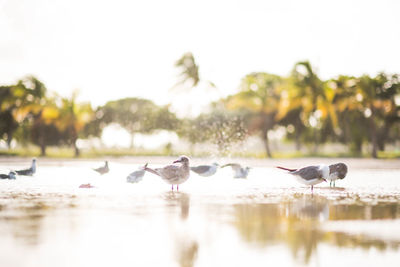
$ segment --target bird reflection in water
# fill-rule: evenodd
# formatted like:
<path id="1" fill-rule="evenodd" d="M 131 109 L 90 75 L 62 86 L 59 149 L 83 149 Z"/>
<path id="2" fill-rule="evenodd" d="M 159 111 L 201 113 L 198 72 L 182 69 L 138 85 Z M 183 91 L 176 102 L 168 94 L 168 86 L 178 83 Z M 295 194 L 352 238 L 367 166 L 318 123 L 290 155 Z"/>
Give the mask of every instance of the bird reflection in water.
<path id="1" fill-rule="evenodd" d="M 187 219 L 189 215 L 190 203 L 190 197 L 188 194 L 184 193 L 169 191 L 171 192 L 164 193 L 163 198 L 166 202 L 167 207 L 172 209 L 170 210 L 175 212 L 175 208 L 178 207 L 180 208 L 180 217 L 183 221 Z"/>
<path id="2" fill-rule="evenodd" d="M 295 259 L 305 264 L 309 264 L 311 259 L 317 260 L 318 249 L 318 245 L 322 244 L 353 249 L 356 247 L 366 249 L 374 248 L 382 251 L 391 248 L 396 249 L 400 249 L 400 241 L 395 241 L 377 237 L 372 237 L 365 234 L 359 235 L 338 231 L 334 231 L 326 230 L 325 225 L 336 221 L 347 221 L 357 223 L 353 220 L 362 220 L 367 221 L 371 218 L 378 219 L 393 219 L 400 218 L 400 203 L 380 203 L 371 207 L 370 204 L 350 203 L 336 203 L 321 196 L 317 196 L 303 195 L 303 196 L 277 203 L 243 204 L 238 204 L 234 206 L 234 225 L 241 236 L 246 242 L 264 247 L 279 244 L 285 244 Z"/>
<path id="3" fill-rule="evenodd" d="M 190 231 L 190 227 L 187 227 L 188 225 L 187 219 L 189 218 L 190 202 L 190 198 L 189 194 L 171 191 L 164 194 L 163 198 L 166 202 L 166 206 L 169 211 L 167 214 L 171 217 L 173 223 L 169 224 L 171 228 L 170 232 L 174 235 L 172 237 L 174 241 L 173 251 L 175 258 L 178 264 L 182 267 L 190 267 L 194 266 L 198 253 L 199 245 L 193 235 Z M 174 221 L 175 214 L 179 214 L 179 219 Z"/>

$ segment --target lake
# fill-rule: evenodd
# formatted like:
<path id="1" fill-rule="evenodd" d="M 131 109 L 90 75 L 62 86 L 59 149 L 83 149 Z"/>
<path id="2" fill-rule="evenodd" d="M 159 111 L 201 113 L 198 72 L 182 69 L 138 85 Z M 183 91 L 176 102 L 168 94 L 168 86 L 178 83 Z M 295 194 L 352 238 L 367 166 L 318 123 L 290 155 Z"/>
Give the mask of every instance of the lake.
<path id="1" fill-rule="evenodd" d="M 328 266 L 400 266 L 400 160 L 343 159 L 235 160 L 252 167 L 248 179 L 233 179 L 230 168 L 219 169 L 213 177 L 201 177 L 192 172 L 190 179 L 179 187 L 180 191 L 171 192 L 171 187 L 153 174 L 147 172 L 141 182 L 134 184 L 126 183 L 126 176 L 147 161 L 151 168 L 171 163 L 175 158 L 148 157 L 109 159 L 110 172 L 102 176 L 91 170 L 104 164 L 101 160 L 72 160 L 38 159 L 38 170 L 34 177 L 19 176 L 16 180 L 0 180 L 0 265 L 5 267 L 124 266 Z M 321 163 L 334 163 L 339 161 L 346 163 L 350 169 L 346 178 L 336 182 L 336 188 L 330 188 L 328 183 L 317 184 L 312 195 L 310 188 L 300 184 L 284 171 L 273 167 L 279 165 L 294 168 Z M 30 159 L 20 158 L 0 158 L 1 173 L 8 173 L 9 169 L 20 169 L 30 165 Z M 193 165 L 216 161 L 197 158 L 192 161 Z M 90 183 L 95 188 L 78 188 L 82 184 Z M 229 159 L 220 159 L 221 163 L 226 163 Z"/>

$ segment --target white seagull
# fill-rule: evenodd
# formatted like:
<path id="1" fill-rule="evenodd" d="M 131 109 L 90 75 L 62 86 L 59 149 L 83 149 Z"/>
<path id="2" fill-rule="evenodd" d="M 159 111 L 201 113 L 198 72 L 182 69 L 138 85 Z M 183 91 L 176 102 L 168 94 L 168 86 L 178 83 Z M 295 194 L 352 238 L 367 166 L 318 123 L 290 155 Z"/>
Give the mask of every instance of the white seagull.
<path id="1" fill-rule="evenodd" d="M 250 167 L 243 167 L 239 164 L 235 163 L 230 163 L 222 166 L 220 167 L 223 168 L 229 166 L 231 167 L 234 172 L 234 177 L 232 178 L 247 178 L 247 177 L 249 173 Z"/>
<path id="2" fill-rule="evenodd" d="M 32 164 L 30 168 L 21 170 L 17 170 L 16 172 L 18 175 L 33 176 L 31 175 L 35 174 L 36 170 L 36 159 L 32 159 Z"/>
<path id="3" fill-rule="evenodd" d="M 214 163 L 210 165 L 200 165 L 198 166 L 190 167 L 191 171 L 195 172 L 196 173 L 201 176 L 206 177 L 208 177 L 215 174 L 219 165 L 218 163 Z"/>
<path id="4" fill-rule="evenodd" d="M 137 170 L 133 172 L 127 176 L 127 182 L 134 183 L 136 183 L 142 180 L 145 173 L 145 169 L 147 166 L 147 162 L 145 165 L 141 167 Z"/>
<path id="5" fill-rule="evenodd" d="M 183 183 L 188 180 L 188 179 L 190 175 L 189 158 L 185 156 L 180 156 L 177 160 L 172 163 L 181 163 L 181 165 L 180 166 L 176 165 L 168 165 L 162 168 L 156 168 L 154 169 L 146 167 L 144 169 L 149 172 L 150 172 L 159 176 L 167 183 L 172 185 L 172 190 L 173 192 L 174 184 L 177 185 L 177 191 L 179 191 L 179 184 Z"/>

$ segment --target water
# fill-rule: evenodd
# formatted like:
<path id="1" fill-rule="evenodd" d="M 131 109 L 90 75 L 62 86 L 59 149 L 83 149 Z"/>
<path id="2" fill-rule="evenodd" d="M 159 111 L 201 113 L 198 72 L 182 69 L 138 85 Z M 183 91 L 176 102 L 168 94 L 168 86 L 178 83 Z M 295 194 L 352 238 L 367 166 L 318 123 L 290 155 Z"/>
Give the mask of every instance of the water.
<path id="1" fill-rule="evenodd" d="M 215 176 L 205 178 L 192 174 L 188 182 L 180 186 L 180 192 L 170 192 L 170 186 L 152 174 L 146 174 L 142 182 L 135 184 L 125 183 L 126 176 L 139 166 L 139 162 L 127 160 L 110 160 L 111 173 L 101 176 L 90 169 L 102 165 L 100 161 L 55 161 L 39 159 L 39 168 L 35 177 L 18 177 L 16 181 L 0 180 L 0 266 L 14 267 L 25 266 L 170 266 L 296 266 L 398 266 L 400 259 L 400 171 L 398 161 L 388 163 L 384 161 L 369 162 L 347 160 L 349 171 L 347 178 L 336 183 L 337 188 L 331 189 L 327 183 L 315 186 L 313 196 L 310 190 L 282 171 L 273 168 L 274 162 L 248 161 L 253 167 L 247 179 L 233 179 L 229 168 L 220 169 Z M 24 160 L 2 160 L 0 166 L 3 173 L 7 173 L 9 168 L 20 168 L 30 164 Z M 289 167 L 313 162 L 307 159 L 300 161 L 288 161 Z M 96 187 L 90 189 L 78 188 L 83 183 L 90 183 Z M 155 166 L 171 159 L 157 159 Z"/>

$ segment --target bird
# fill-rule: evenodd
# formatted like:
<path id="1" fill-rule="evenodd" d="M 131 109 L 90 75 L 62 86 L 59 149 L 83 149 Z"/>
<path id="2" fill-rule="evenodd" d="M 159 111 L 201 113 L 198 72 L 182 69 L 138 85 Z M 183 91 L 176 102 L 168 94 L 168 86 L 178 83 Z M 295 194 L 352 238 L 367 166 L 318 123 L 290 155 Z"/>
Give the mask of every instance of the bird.
<path id="1" fill-rule="evenodd" d="M 322 164 L 321 165 L 313 166 L 309 166 L 298 169 L 291 169 L 283 167 L 277 166 L 277 168 L 288 171 L 288 172 L 296 177 L 299 182 L 307 185 L 311 185 L 311 191 L 313 194 L 313 186 L 320 183 L 325 181 L 326 183 L 326 180 L 329 176 L 330 170 L 329 166 Z"/>
<path id="2" fill-rule="evenodd" d="M 201 176 L 206 177 L 207 177 L 211 176 L 215 174 L 219 165 L 219 164 L 215 162 L 216 163 L 214 163 L 210 165 L 202 165 L 191 167 L 190 166 L 190 170 L 196 173 Z"/>
<path id="3" fill-rule="evenodd" d="M 162 168 L 157 168 L 153 169 L 147 167 L 147 163 L 144 167 L 144 170 L 152 173 L 159 176 L 167 183 L 172 185 L 172 192 L 174 189 L 174 185 L 177 185 L 177 191 L 179 191 L 179 184 L 181 184 L 187 181 L 190 175 L 189 158 L 186 156 L 181 155 L 177 160 L 176 160 L 172 163 L 181 163 L 181 165 L 180 166 L 176 165 L 168 165 Z"/>
<path id="4" fill-rule="evenodd" d="M 348 169 L 346 164 L 342 163 L 337 163 L 329 166 L 329 175 L 326 179 L 330 181 L 330 188 L 333 184 L 333 187 L 335 187 L 335 181 L 338 179 L 344 179 L 347 173 Z"/>
<path id="5" fill-rule="evenodd" d="M 17 170 L 16 172 L 18 175 L 31 176 L 34 174 L 35 174 L 36 170 L 36 159 L 32 159 L 32 164 L 30 168 L 21 170 Z"/>
<path id="6" fill-rule="evenodd" d="M 145 173 L 145 168 L 146 168 L 148 164 L 147 163 L 142 167 L 141 167 L 137 170 L 128 175 L 126 179 L 127 179 L 127 182 L 134 183 L 136 183 L 142 180 Z"/>
<path id="7" fill-rule="evenodd" d="M 16 179 L 16 174 L 17 176 L 16 172 L 12 171 L 10 171 L 9 174 L 0 174 L 0 179 Z"/>
<path id="8" fill-rule="evenodd" d="M 95 168 L 93 170 L 101 174 L 102 175 L 109 172 L 108 161 L 105 161 L 105 165 L 103 167 Z"/>
<path id="9" fill-rule="evenodd" d="M 249 173 L 250 167 L 243 167 L 239 164 L 235 163 L 230 163 L 222 166 L 220 167 L 223 168 L 229 166 L 231 167 L 234 172 L 234 177 L 232 178 L 247 178 L 247 177 Z"/>

